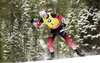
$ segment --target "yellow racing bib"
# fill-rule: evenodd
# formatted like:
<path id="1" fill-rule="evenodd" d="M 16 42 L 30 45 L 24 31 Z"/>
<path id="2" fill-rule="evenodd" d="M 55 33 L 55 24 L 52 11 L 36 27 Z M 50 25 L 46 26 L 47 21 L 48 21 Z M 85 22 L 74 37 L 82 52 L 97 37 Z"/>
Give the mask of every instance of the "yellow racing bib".
<path id="1" fill-rule="evenodd" d="M 57 18 L 53 18 L 51 15 L 51 13 L 47 13 L 49 14 L 49 17 L 46 19 L 44 19 L 44 23 L 50 27 L 48 28 L 54 28 L 59 24 L 59 20 Z"/>

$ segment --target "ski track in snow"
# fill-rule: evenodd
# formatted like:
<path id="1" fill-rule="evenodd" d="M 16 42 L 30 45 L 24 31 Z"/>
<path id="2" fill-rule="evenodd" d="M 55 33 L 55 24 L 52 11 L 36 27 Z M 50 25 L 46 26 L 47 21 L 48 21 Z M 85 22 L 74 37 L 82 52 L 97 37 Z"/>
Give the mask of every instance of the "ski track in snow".
<path id="1" fill-rule="evenodd" d="M 81 57 L 72 58 L 60 59 L 48 60 L 40 61 L 32 61 L 34 62 L 30 61 L 24 63 L 100 63 L 100 55 L 93 55 L 95 56 L 91 56 Z"/>

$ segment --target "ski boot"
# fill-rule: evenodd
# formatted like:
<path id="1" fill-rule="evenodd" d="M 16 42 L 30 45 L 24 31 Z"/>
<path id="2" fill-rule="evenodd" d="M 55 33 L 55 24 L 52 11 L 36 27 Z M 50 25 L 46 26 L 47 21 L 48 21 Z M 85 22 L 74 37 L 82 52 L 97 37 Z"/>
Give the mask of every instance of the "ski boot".
<path id="1" fill-rule="evenodd" d="M 54 58 L 54 52 L 52 52 L 51 55 L 51 57 L 46 60 L 53 60 Z"/>
<path id="2" fill-rule="evenodd" d="M 78 54 L 76 55 L 82 56 L 86 56 L 84 54 L 78 53 L 80 52 L 76 49 L 77 50 L 73 50 Z"/>

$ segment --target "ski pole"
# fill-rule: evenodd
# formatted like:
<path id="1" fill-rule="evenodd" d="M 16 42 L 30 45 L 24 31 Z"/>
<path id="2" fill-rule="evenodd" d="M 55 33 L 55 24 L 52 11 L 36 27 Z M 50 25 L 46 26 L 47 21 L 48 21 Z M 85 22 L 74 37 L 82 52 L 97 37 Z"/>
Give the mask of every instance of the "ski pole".
<path id="1" fill-rule="evenodd" d="M 48 45 L 42 35 L 37 27 L 35 27 L 36 29 L 39 33 L 42 38 L 47 46 L 48 46 Z"/>
<path id="2" fill-rule="evenodd" d="M 67 28 L 66 29 L 77 39 L 79 38 L 76 38 L 74 34 Z"/>

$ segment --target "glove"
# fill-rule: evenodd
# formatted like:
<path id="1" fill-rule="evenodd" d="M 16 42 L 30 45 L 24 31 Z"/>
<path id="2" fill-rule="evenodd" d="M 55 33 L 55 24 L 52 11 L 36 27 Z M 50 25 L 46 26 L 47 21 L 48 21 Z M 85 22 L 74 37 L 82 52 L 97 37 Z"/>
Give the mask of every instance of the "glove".
<path id="1" fill-rule="evenodd" d="M 34 21 L 34 19 L 31 19 L 30 22 L 33 23 Z"/>
<path id="2" fill-rule="evenodd" d="M 64 23 L 61 24 L 63 25 L 61 26 L 66 27 L 66 24 Z"/>

